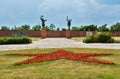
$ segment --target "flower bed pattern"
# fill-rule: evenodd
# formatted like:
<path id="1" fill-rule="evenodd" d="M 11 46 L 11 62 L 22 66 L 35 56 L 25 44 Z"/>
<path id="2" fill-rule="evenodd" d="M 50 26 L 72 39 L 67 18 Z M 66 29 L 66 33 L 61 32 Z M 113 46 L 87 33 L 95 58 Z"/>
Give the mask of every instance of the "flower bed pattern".
<path id="1" fill-rule="evenodd" d="M 111 54 L 104 54 L 90 53 L 81 53 L 77 54 L 70 52 L 62 50 L 58 50 L 58 51 L 50 53 L 40 54 L 10 54 L 10 55 L 25 56 L 35 56 L 35 57 L 31 59 L 25 60 L 21 62 L 16 63 L 15 66 L 23 65 L 24 64 L 35 63 L 39 62 L 50 61 L 62 59 L 71 60 L 76 61 L 80 61 L 93 63 L 106 64 L 111 65 L 115 65 L 115 63 L 106 61 L 104 60 L 100 60 L 93 58 L 89 58 L 91 57 L 98 56 L 102 56 L 113 55 Z"/>

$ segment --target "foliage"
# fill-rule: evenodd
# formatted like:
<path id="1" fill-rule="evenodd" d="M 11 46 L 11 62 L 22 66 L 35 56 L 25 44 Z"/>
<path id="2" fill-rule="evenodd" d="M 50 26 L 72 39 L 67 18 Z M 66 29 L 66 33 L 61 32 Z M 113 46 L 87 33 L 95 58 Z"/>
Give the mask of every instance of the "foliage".
<path id="1" fill-rule="evenodd" d="M 0 44 L 25 44 L 32 43 L 32 40 L 30 38 L 26 37 L 0 37 Z"/>
<path id="2" fill-rule="evenodd" d="M 1 30 L 10 30 L 10 28 L 6 26 L 1 26 Z"/>
<path id="3" fill-rule="evenodd" d="M 82 41 L 85 43 L 94 43 L 95 41 L 95 39 L 93 35 L 88 37 L 87 37 Z"/>
<path id="4" fill-rule="evenodd" d="M 24 24 L 26 25 L 21 25 L 21 30 L 30 30 L 30 25 Z"/>
<path id="5" fill-rule="evenodd" d="M 55 25 L 54 24 L 50 24 L 50 30 L 52 30 L 53 31 L 55 27 Z"/>
<path id="6" fill-rule="evenodd" d="M 58 26 L 57 31 L 60 31 L 60 28 Z"/>
<path id="7" fill-rule="evenodd" d="M 97 29 L 97 25 L 92 25 L 94 24 L 90 25 L 82 26 L 80 28 L 81 31 L 96 31 Z"/>
<path id="8" fill-rule="evenodd" d="M 11 29 L 14 30 L 30 30 L 30 25 L 25 24 L 23 25 L 22 25 L 19 27 L 13 26 L 15 27 Z"/>
<path id="9" fill-rule="evenodd" d="M 111 34 L 109 33 L 101 33 L 87 37 L 82 41 L 85 43 L 113 43 L 114 41 L 114 39 L 113 39 Z"/>
<path id="10" fill-rule="evenodd" d="M 120 31 L 120 22 L 117 22 L 117 23 L 111 26 L 109 27 L 111 28 L 107 28 L 107 24 L 105 24 L 99 27 L 96 27 L 98 26 L 93 24 L 89 25 L 85 25 L 78 27 L 76 26 L 72 27 L 72 31 L 98 31 L 96 30 L 101 31 Z M 10 27 L 5 26 L 1 26 L 1 30 L 31 30 L 31 29 L 34 30 L 40 30 L 41 28 L 41 26 L 40 25 L 36 25 L 31 28 L 30 27 L 30 25 L 26 24 L 16 27 L 15 25 L 12 29 L 8 28 Z M 55 26 L 54 24 L 50 24 L 50 26 L 48 26 L 44 27 L 48 30 L 46 31 L 49 31 L 52 30 L 50 31 L 54 30 Z M 62 27 L 62 31 L 65 31 L 67 29 L 63 28 Z M 59 30 L 59 29 L 58 28 L 58 30 Z"/>
<path id="11" fill-rule="evenodd" d="M 92 25 L 94 24 L 90 25 L 87 25 L 79 27 L 74 27 L 76 26 L 72 27 L 73 32 L 74 31 L 96 31 L 97 29 L 97 25 Z"/>
<path id="12" fill-rule="evenodd" d="M 36 25 L 32 27 L 32 30 L 37 30 L 35 31 L 40 30 L 41 30 L 41 26 L 40 25 Z"/>
<path id="13" fill-rule="evenodd" d="M 45 27 L 46 31 L 50 31 L 50 27 L 48 26 Z"/>
<path id="14" fill-rule="evenodd" d="M 52 61 L 62 59 L 75 61 L 79 61 L 93 63 L 103 64 L 110 65 L 115 65 L 115 63 L 106 61 L 104 60 L 94 59 L 89 57 L 96 56 L 105 56 L 110 55 L 112 54 L 107 54 L 103 53 L 101 54 L 93 53 L 87 54 L 89 53 L 75 54 L 75 53 L 62 50 L 59 50 L 54 52 L 43 54 L 35 54 L 31 53 L 27 54 L 8 54 L 10 55 L 25 56 L 36 56 L 34 58 L 22 61 L 15 64 L 13 65 L 15 66 L 19 66 L 25 64 L 35 63 L 48 61 Z"/>
<path id="15" fill-rule="evenodd" d="M 112 31 L 120 31 L 120 23 L 118 21 L 117 23 L 111 26 L 110 29 Z"/>
<path id="16" fill-rule="evenodd" d="M 66 28 L 62 28 L 62 31 L 66 31 L 67 29 Z"/>
<path id="17" fill-rule="evenodd" d="M 98 31 L 109 31 L 109 28 L 107 28 L 107 24 L 105 24 L 103 25 L 99 27 L 98 26 Z"/>
<path id="18" fill-rule="evenodd" d="M 81 29 L 78 27 L 72 27 L 72 31 L 79 31 Z"/>

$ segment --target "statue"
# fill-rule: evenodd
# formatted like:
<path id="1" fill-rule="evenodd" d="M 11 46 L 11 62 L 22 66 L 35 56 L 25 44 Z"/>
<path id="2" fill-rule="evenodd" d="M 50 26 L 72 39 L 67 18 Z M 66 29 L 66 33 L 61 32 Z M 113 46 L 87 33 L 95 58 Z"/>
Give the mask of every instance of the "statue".
<path id="1" fill-rule="evenodd" d="M 69 30 L 70 28 L 72 19 L 68 19 L 68 15 L 66 19 L 67 20 L 67 24 Z"/>
<path id="2" fill-rule="evenodd" d="M 45 19 L 44 20 L 43 15 L 41 15 L 40 19 L 42 22 L 42 28 L 45 28 L 45 21 L 47 21 L 47 19 Z"/>

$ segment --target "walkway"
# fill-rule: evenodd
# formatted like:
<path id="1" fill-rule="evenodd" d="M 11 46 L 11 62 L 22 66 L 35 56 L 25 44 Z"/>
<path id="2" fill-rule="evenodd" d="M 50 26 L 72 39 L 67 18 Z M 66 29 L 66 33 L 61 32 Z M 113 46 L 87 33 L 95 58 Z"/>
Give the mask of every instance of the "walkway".
<path id="1" fill-rule="evenodd" d="M 64 38 L 47 38 L 45 39 L 40 39 L 37 41 L 33 41 L 33 43 L 31 44 L 24 44 L 10 45 L 0 45 L 0 51 L 11 50 L 16 50 L 25 49 L 29 49 L 44 48 L 96 48 L 111 49 L 120 49 L 120 43 L 115 43 L 109 44 L 105 43 L 103 44 L 99 43 L 87 44 L 73 40 Z"/>

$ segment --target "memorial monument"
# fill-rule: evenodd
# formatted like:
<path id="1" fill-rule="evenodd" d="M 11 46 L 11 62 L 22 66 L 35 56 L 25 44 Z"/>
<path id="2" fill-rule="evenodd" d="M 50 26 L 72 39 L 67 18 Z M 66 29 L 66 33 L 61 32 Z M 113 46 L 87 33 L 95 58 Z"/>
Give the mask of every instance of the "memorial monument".
<path id="1" fill-rule="evenodd" d="M 47 20 L 48 19 L 44 19 L 43 15 L 41 15 L 40 19 L 42 23 L 42 27 L 41 34 L 41 38 L 46 38 L 46 34 L 45 23 Z"/>

